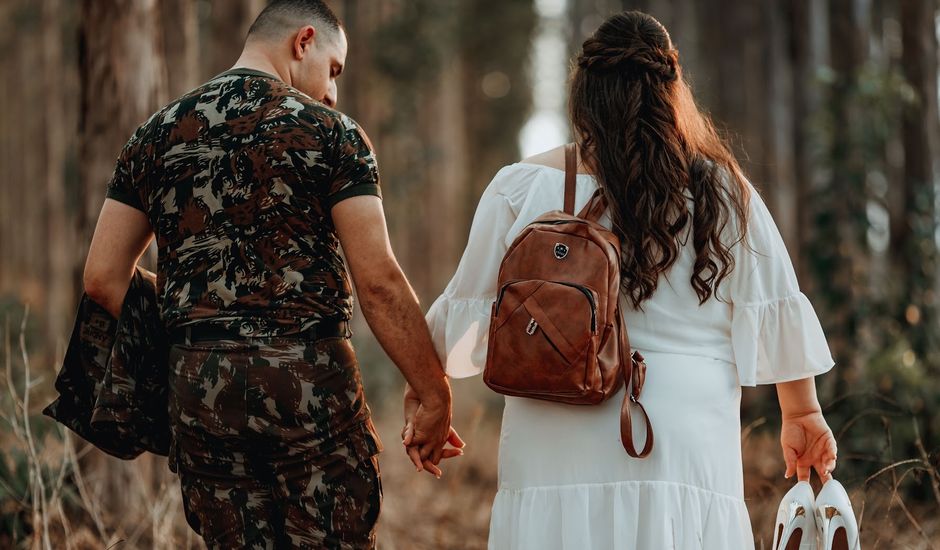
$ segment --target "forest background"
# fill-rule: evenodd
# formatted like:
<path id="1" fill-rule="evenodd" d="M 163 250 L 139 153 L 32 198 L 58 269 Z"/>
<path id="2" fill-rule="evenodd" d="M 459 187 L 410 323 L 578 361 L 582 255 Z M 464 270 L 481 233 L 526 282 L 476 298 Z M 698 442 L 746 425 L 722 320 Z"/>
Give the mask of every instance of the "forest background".
<path id="1" fill-rule="evenodd" d="M 840 443 L 838 478 L 851 491 L 867 548 L 940 548 L 940 120 L 938 116 L 938 2 L 927 0 L 332 0 L 350 35 L 347 69 L 339 81 L 339 108 L 364 125 L 377 149 L 392 245 L 425 308 L 438 296 L 457 265 L 480 192 L 501 166 L 566 141 L 565 92 L 570 57 L 604 17 L 621 9 L 641 9 L 654 15 L 669 29 L 697 98 L 724 131 L 747 174 L 769 204 L 793 260 L 802 287 L 819 313 L 838 366 L 816 380 L 823 410 Z M 0 548 L 198 548 L 202 545 L 184 522 L 177 479 L 166 469 L 166 458 L 146 455 L 127 463 L 103 454 L 38 413 L 54 396 L 52 385 L 75 315 L 84 258 L 118 152 L 138 124 L 165 103 L 231 66 L 262 0 L 1 0 L 0 10 L 0 298 L 2 380 L 0 395 Z M 374 340 L 357 311 L 354 337 L 370 401 L 388 450 L 382 456 L 385 503 L 380 528 L 380 549 L 483 548 L 496 480 L 496 454 L 502 399 L 474 379 L 455 381 L 455 425 L 469 443 L 466 456 L 448 463 L 443 480 L 415 474 L 397 448 L 402 380 Z M 744 389 L 742 408 L 746 495 L 758 548 L 770 546 L 776 502 L 789 487 L 777 441 L 780 416 L 773 386 Z M 143 266 L 154 269 L 154 249 L 144 256 Z"/>

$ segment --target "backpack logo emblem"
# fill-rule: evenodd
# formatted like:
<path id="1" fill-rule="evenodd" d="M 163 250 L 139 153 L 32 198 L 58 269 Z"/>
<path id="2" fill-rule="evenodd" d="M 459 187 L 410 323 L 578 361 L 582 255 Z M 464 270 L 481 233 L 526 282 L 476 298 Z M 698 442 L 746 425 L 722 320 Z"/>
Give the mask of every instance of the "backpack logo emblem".
<path id="1" fill-rule="evenodd" d="M 562 243 L 556 243 L 554 247 L 554 255 L 558 260 L 564 259 L 567 255 L 569 251 L 569 247 Z"/>
<path id="2" fill-rule="evenodd" d="M 534 334 L 538 326 L 538 324 L 534 318 L 530 318 L 530 320 L 526 328 L 526 331 L 528 335 L 530 335 Z"/>

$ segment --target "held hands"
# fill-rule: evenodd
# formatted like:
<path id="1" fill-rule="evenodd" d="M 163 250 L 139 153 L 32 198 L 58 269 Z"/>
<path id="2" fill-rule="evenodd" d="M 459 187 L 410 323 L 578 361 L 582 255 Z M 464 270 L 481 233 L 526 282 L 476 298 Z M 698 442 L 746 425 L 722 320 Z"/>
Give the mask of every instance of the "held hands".
<path id="1" fill-rule="evenodd" d="M 780 440 L 786 466 L 786 479 L 796 473 L 799 481 L 810 481 L 811 467 L 815 469 L 823 483 L 832 478 L 831 472 L 835 469 L 837 456 L 837 443 L 820 410 L 807 413 L 785 416 L 782 420 Z"/>
<path id="2" fill-rule="evenodd" d="M 401 433 L 403 444 L 409 457 L 418 471 L 424 470 L 438 478 L 443 474 L 438 465 L 441 460 L 462 455 L 465 444 L 451 425 L 451 410 L 449 397 L 444 401 L 423 402 L 415 391 L 410 385 L 406 385 L 404 397 L 404 414 L 405 424 Z M 449 443 L 452 447 L 444 448 Z"/>

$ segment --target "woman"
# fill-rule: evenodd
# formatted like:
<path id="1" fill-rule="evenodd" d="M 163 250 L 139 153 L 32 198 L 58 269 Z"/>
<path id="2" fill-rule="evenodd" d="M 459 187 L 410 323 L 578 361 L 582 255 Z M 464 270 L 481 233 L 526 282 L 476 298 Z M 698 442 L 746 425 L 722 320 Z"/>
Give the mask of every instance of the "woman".
<path id="1" fill-rule="evenodd" d="M 613 15 L 583 44 L 570 85 L 570 115 L 580 155 L 575 211 L 579 211 L 599 185 L 610 206 L 602 221 L 621 237 L 622 306 L 632 345 L 644 355 L 649 369 L 641 399 L 652 421 L 656 444 L 647 459 L 630 458 L 621 446 L 619 429 L 622 392 L 597 406 L 575 406 L 524 398 L 506 397 L 499 451 L 499 490 L 492 508 L 490 548 L 574 549 L 754 548 L 753 537 L 743 494 L 740 424 L 741 386 L 776 383 L 783 416 L 781 438 L 788 476 L 808 479 L 811 466 L 826 481 L 835 465 L 836 445 L 816 399 L 814 378 L 834 365 L 816 314 L 799 287 L 782 239 L 766 207 L 708 121 L 697 109 L 667 32 L 656 19 L 637 11 Z M 485 362 L 490 306 L 495 297 L 498 267 L 508 246 L 528 222 L 563 205 L 564 157 L 561 147 L 500 169 L 483 194 L 457 272 L 426 317 L 449 376 L 464 377 L 480 373 Z"/>

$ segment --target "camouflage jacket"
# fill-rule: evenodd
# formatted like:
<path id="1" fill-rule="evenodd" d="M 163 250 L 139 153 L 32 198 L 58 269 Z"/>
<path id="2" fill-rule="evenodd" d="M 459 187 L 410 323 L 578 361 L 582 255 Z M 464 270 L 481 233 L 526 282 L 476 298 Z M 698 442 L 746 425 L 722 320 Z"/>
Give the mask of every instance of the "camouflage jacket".
<path id="1" fill-rule="evenodd" d="M 155 281 L 152 275 L 138 267 L 129 285 L 118 320 L 83 292 L 63 363 L 53 384 L 60 396 L 43 409 L 42 413 L 56 420 L 105 452 L 122 459 L 131 459 L 146 451 L 165 456 L 169 453 L 170 435 L 168 415 L 168 342 L 159 314 Z"/>

